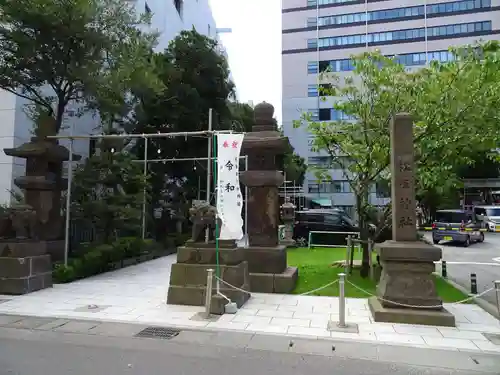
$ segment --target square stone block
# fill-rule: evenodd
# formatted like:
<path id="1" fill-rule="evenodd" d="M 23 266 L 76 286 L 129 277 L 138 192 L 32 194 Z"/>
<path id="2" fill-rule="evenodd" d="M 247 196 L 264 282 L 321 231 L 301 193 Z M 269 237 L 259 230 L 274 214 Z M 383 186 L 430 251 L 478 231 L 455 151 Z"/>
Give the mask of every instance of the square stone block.
<path id="1" fill-rule="evenodd" d="M 244 249 L 244 255 L 245 259 L 248 263 L 250 273 L 281 273 L 287 268 L 287 261 L 286 248 L 285 246 L 269 247 L 252 247 Z"/>
<path id="2" fill-rule="evenodd" d="M 298 269 L 295 267 L 288 267 L 283 273 L 274 275 L 274 293 L 286 294 L 290 293 L 295 289 L 298 277 Z"/>
<path id="3" fill-rule="evenodd" d="M 169 288 L 167 298 L 167 304 L 186 305 L 196 306 L 200 306 L 204 305 L 205 301 L 205 289 L 201 287 L 182 286 L 174 285 L 170 285 Z"/>
<path id="4" fill-rule="evenodd" d="M 384 307 L 377 297 L 371 297 L 368 302 L 371 313 L 375 322 L 402 323 L 406 324 L 427 325 L 453 327 L 455 327 L 455 316 L 445 309 L 437 310 L 421 309 L 399 308 L 392 308 Z"/>
<path id="5" fill-rule="evenodd" d="M 398 242 L 390 240 L 375 245 L 375 250 L 380 257 L 380 261 L 399 261 L 403 260 L 405 262 L 432 262 L 441 260 L 442 256 L 442 252 L 441 248 L 426 243 L 421 241 L 402 241 Z"/>
<path id="6" fill-rule="evenodd" d="M 250 281 L 250 288 L 251 292 L 262 293 L 274 293 L 274 274 L 266 273 L 249 273 Z"/>
<path id="7" fill-rule="evenodd" d="M 46 288 L 52 287 L 52 272 L 48 272 L 50 273 L 40 274 L 32 276 L 20 278 L 0 278 L 0 294 L 21 295 L 29 293 Z"/>
<path id="8" fill-rule="evenodd" d="M 185 246 L 183 247 L 179 247 L 177 253 L 177 263 L 204 264 L 217 264 L 217 250 L 214 248 L 200 248 Z M 219 264 L 234 265 L 238 264 L 244 260 L 243 249 L 237 248 L 219 248 Z"/>

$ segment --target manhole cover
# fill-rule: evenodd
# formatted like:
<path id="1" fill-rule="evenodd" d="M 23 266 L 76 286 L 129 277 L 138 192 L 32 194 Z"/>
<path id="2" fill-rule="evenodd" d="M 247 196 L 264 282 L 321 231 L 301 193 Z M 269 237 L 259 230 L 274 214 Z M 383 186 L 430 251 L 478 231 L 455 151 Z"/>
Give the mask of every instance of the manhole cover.
<path id="1" fill-rule="evenodd" d="M 496 345 L 500 345 L 500 334 L 484 333 L 482 334 L 491 342 Z"/>
<path id="2" fill-rule="evenodd" d="M 151 338 L 170 339 L 176 337 L 181 331 L 177 329 L 162 327 L 148 327 L 136 334 L 135 337 Z"/>

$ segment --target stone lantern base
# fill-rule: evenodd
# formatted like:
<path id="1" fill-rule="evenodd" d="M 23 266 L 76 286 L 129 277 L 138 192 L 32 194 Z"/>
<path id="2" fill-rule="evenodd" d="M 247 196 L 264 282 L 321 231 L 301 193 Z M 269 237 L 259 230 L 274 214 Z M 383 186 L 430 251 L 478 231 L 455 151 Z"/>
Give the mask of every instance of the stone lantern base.
<path id="1" fill-rule="evenodd" d="M 245 259 L 248 263 L 249 274 L 250 278 L 250 288 L 251 292 L 266 293 L 289 293 L 295 288 L 298 276 L 298 268 L 287 266 L 287 261 L 286 246 L 281 245 L 276 247 L 257 247 L 253 246 L 243 249 Z"/>

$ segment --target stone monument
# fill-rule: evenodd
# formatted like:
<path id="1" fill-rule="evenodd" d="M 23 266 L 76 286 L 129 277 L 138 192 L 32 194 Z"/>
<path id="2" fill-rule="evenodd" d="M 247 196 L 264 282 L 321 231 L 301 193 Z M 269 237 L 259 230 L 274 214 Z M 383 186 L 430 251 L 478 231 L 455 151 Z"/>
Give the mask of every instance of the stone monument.
<path id="1" fill-rule="evenodd" d="M 435 269 L 434 261 L 439 261 L 442 255 L 441 248 L 417 240 L 416 218 L 415 173 L 412 118 L 407 114 L 398 114 L 391 122 L 390 132 L 391 136 L 392 208 L 392 240 L 376 245 L 376 250 L 379 256 L 382 272 L 377 289 L 377 297 L 369 298 L 369 306 L 375 322 L 385 322 L 450 326 L 455 326 L 455 317 L 442 307 L 442 301 L 437 294 L 435 283 L 432 274 Z"/>
<path id="2" fill-rule="evenodd" d="M 290 201 L 290 197 L 286 197 L 284 202 L 281 206 L 281 218 L 283 222 L 284 226 L 284 239 L 280 241 L 280 245 L 284 245 L 287 247 L 292 247 L 296 244 L 293 238 L 294 225 L 295 219 L 295 205 Z"/>
<path id="3" fill-rule="evenodd" d="M 55 140 L 46 138 L 46 135 L 55 134 L 53 117 L 48 116 L 38 127 L 36 136 L 29 142 L 15 148 L 3 149 L 6 155 L 26 159 L 26 175 L 15 179 L 15 184 L 24 191 L 24 201 L 22 205 L 16 205 L 6 211 L 2 219 L 2 230 L 0 242 L 0 294 L 24 294 L 52 286 L 52 259 L 62 259 L 64 255 L 64 243 L 63 220 L 61 213 L 61 191 L 67 189 L 67 180 L 62 178 L 62 171 L 63 161 L 69 160 L 69 151 Z M 78 161 L 76 154 L 73 159 Z"/>
<path id="4" fill-rule="evenodd" d="M 273 119 L 274 107 L 266 102 L 257 105 L 254 110 L 255 124 L 251 132 L 246 134 L 242 147 L 242 153 L 248 156 L 248 170 L 240 174 L 240 180 L 248 189 L 248 224 L 247 222 L 249 247 L 244 249 L 244 255 L 248 263 L 250 275 L 250 286 L 252 292 L 282 293 L 288 293 L 293 290 L 296 284 L 298 273 L 297 268 L 287 266 L 286 246 L 279 245 L 278 232 L 280 207 L 279 203 L 278 188 L 284 181 L 283 173 L 279 171 L 283 166 L 283 156 L 289 145 L 289 141 L 278 132 L 275 120 Z"/>
<path id="5" fill-rule="evenodd" d="M 217 269 L 217 252 L 215 240 L 216 208 L 204 202 L 194 205 L 190 210 L 190 218 L 193 224 L 192 238 L 177 250 L 177 263 L 172 265 L 167 301 L 168 304 L 203 306 L 205 302 L 208 269 Z M 245 249 L 237 247 L 234 241 L 225 241 L 219 240 L 219 266 L 221 279 L 241 290 L 235 289 L 220 282 L 220 292 L 240 307 L 250 298 L 250 293 L 246 293 L 242 290 L 249 290 L 249 282 L 248 265 L 244 258 Z M 228 302 L 224 297 L 216 293 L 216 282 L 214 279 L 211 306 L 211 314 L 224 314 L 225 306 Z M 209 227 L 209 242 L 205 244 L 205 229 Z M 221 225 L 219 218 L 218 229 Z"/>

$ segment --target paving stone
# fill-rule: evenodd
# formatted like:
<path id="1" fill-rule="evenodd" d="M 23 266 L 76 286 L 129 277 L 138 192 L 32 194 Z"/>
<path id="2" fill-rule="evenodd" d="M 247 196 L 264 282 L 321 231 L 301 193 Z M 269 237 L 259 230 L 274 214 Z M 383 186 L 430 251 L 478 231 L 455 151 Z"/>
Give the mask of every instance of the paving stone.
<path id="1" fill-rule="evenodd" d="M 6 315 L 0 315 L 0 326 L 8 325 L 14 322 L 19 321 L 25 318 L 24 316 Z"/>
<path id="2" fill-rule="evenodd" d="M 30 317 L 26 317 L 26 318 L 11 323 L 6 326 L 12 328 L 27 329 L 34 329 L 38 327 L 54 321 L 54 318 L 50 318 Z"/>
<path id="3" fill-rule="evenodd" d="M 265 350 L 284 352 L 288 352 L 290 346 L 290 342 L 294 340 L 289 337 L 278 336 L 262 335 L 254 335 L 249 342 L 246 347 L 250 349 Z"/>
<path id="4" fill-rule="evenodd" d="M 52 330 L 70 322 L 70 320 L 66 319 L 56 319 L 52 321 L 42 325 L 35 328 L 37 330 L 45 330 L 47 331 Z"/>
<path id="5" fill-rule="evenodd" d="M 221 332 L 217 332 L 212 338 L 211 343 L 214 345 L 225 346 L 237 348 L 245 348 L 248 344 L 254 335 L 253 333 L 247 333 L 235 332 L 223 331 Z"/>
<path id="6" fill-rule="evenodd" d="M 211 344 L 213 339 L 217 334 L 212 332 L 206 332 L 186 331 L 182 331 L 174 338 L 175 342 L 180 342 L 200 344 Z"/>
<path id="7" fill-rule="evenodd" d="M 88 330 L 88 334 L 93 334 L 106 336 L 123 337 L 132 337 L 141 331 L 148 327 L 144 325 L 127 324 L 121 323 L 109 323 L 105 322 L 107 323 L 102 323 Z"/>
<path id="8" fill-rule="evenodd" d="M 64 332 L 79 333 L 88 333 L 88 331 L 97 326 L 100 323 L 81 321 L 71 321 L 67 323 L 54 329 L 54 331 Z"/>

